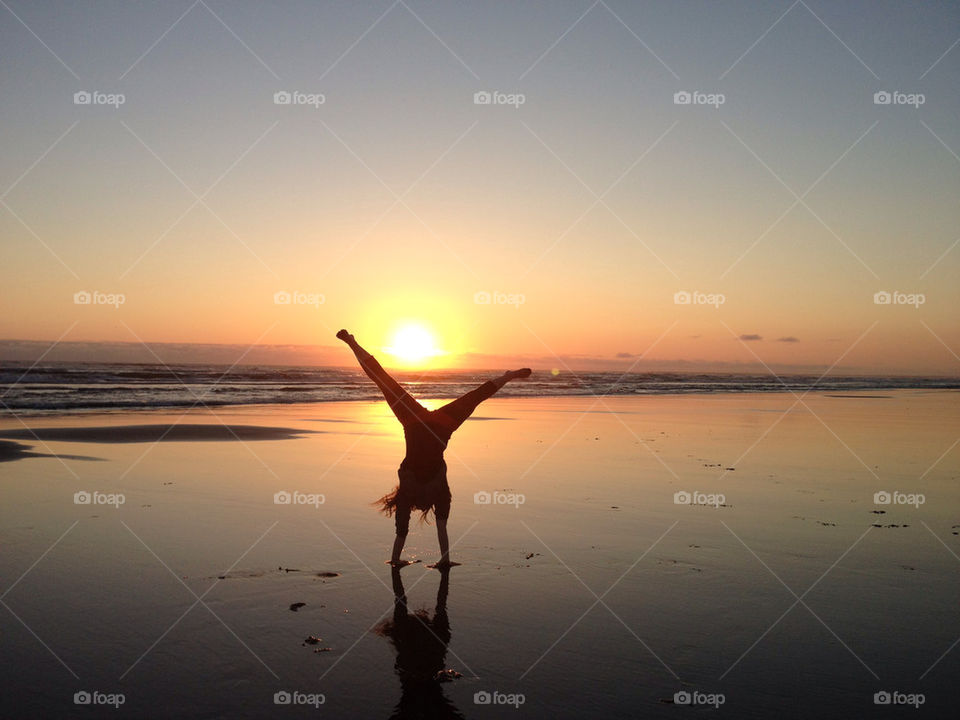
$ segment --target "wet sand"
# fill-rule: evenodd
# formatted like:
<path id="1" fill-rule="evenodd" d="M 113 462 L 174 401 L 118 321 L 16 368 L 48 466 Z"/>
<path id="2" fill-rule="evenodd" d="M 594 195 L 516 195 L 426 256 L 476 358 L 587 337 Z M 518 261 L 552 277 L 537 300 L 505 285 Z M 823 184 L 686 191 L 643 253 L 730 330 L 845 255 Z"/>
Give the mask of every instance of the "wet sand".
<path id="1" fill-rule="evenodd" d="M 393 486 L 404 443 L 383 403 L 340 403 L 179 413 L 139 413 L 29 419 L 38 441 L 13 418 L 0 420 L 0 447 L 16 441 L 15 453 L 58 454 L 0 464 L 0 554 L 3 715 L 65 716 L 78 712 L 74 692 L 123 693 L 123 707 L 81 707 L 89 717 L 389 717 L 401 700 L 468 717 L 667 717 L 708 710 L 718 717 L 857 717 L 905 711 L 874 705 L 875 692 L 923 693 L 925 717 L 946 717 L 956 708 L 960 650 L 950 648 L 960 635 L 960 467 L 958 393 L 898 391 L 883 396 L 809 394 L 800 405 L 790 394 L 622 398 L 492 399 L 454 435 L 447 458 L 454 499 L 449 531 L 457 566 L 441 584 L 433 526 L 412 525 L 407 557 L 422 561 L 400 571 L 410 614 L 423 609 L 433 638 L 416 640 L 395 604 L 396 584 L 387 565 L 393 525 L 368 505 Z M 285 691 L 295 702 L 325 699 L 323 705 L 276 706 L 274 696 Z M 673 700 L 718 701 L 720 709 L 678 707 Z M 65 458 L 63 453 L 102 458 L 101 463 Z M 890 503 L 875 503 L 877 493 L 890 493 Z"/>
<path id="2" fill-rule="evenodd" d="M 30 427 L 19 429 L 7 429 L 0 431 L 0 438 L 46 441 L 97 443 L 120 443 L 226 441 L 258 441 L 288 439 L 307 433 L 319 432 L 315 430 L 297 430 L 289 428 L 228 424 L 206 424 L 172 423 L 174 424 L 115 425 L 72 427 Z"/>

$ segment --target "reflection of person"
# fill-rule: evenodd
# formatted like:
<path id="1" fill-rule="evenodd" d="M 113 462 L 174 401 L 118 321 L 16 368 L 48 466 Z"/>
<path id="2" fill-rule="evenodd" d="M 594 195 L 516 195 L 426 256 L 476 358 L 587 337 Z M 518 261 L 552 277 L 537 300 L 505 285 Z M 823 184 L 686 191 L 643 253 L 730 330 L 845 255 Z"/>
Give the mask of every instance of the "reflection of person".
<path id="1" fill-rule="evenodd" d="M 390 562 L 395 566 L 409 564 L 399 559 L 408 533 L 411 510 L 420 510 L 424 520 L 430 510 L 434 510 L 441 556 L 438 567 L 451 566 L 446 525 L 450 510 L 451 495 L 446 476 L 446 464 L 442 456 L 452 434 L 473 412 L 482 401 L 490 397 L 512 379 L 530 377 L 530 368 L 507 372 L 437 409 L 430 412 L 418 402 L 391 377 L 374 357 L 360 346 L 346 329 L 336 333 L 353 351 L 361 367 L 382 392 L 388 404 L 404 428 L 406 455 L 398 470 L 399 482 L 397 487 L 377 502 L 387 516 L 395 515 L 396 535 Z"/>
<path id="2" fill-rule="evenodd" d="M 392 568 L 392 577 L 395 600 L 393 617 L 380 623 L 374 630 L 378 634 L 389 639 L 397 653 L 395 669 L 401 681 L 402 695 L 390 719 L 419 718 L 457 718 L 462 720 L 463 716 L 443 692 L 442 681 L 451 674 L 445 667 L 445 658 L 451 634 L 446 605 L 449 586 L 449 568 L 442 568 L 434 615 L 431 619 L 427 610 L 408 611 L 405 592 L 398 566 Z"/>

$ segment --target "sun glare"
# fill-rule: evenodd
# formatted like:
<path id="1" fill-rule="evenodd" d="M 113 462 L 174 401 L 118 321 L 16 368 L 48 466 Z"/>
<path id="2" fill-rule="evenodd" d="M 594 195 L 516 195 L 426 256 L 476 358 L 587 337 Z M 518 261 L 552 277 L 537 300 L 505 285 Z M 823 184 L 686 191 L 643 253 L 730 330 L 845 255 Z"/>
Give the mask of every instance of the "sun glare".
<path id="1" fill-rule="evenodd" d="M 435 338 L 429 329 L 419 324 L 406 324 L 397 329 L 392 337 L 391 346 L 386 348 L 387 352 L 402 362 L 408 364 L 422 363 L 432 357 L 443 354 L 436 346 Z"/>

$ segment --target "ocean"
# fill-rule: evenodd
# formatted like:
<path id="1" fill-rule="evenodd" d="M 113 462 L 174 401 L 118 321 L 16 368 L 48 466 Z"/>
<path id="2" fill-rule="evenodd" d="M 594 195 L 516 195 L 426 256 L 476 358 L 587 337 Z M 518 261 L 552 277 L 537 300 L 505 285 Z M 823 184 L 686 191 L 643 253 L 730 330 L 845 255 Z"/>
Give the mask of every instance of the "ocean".
<path id="1" fill-rule="evenodd" d="M 359 369 L 335 368 L 261 366 L 63 363 L 3 363 L 0 367 L 0 414 L 40 414 L 160 408 L 307 403 L 380 399 L 380 393 Z M 888 377 L 857 377 L 801 375 L 782 376 L 746 374 L 584 372 L 580 373 L 541 371 L 528 380 L 510 383 L 497 394 L 503 397 L 545 396 L 640 395 L 806 391 L 812 388 L 828 392 L 899 389 L 960 389 L 960 378 Z M 394 374 L 416 398 L 455 398 L 498 373 L 491 371 L 434 370 L 423 372 L 402 372 Z"/>

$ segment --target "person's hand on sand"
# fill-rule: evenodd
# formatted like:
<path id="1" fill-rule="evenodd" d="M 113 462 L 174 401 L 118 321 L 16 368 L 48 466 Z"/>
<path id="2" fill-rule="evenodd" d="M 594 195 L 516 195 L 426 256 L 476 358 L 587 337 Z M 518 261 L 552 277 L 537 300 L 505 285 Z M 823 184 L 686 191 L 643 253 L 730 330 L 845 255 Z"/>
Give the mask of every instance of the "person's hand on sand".
<path id="1" fill-rule="evenodd" d="M 396 560 L 389 560 L 384 563 L 387 564 L 397 569 L 421 562 L 421 560 L 411 560 L 400 559 Z"/>
<path id="2" fill-rule="evenodd" d="M 462 565 L 460 562 L 446 561 L 439 561 L 435 563 L 427 565 L 428 568 L 435 569 L 442 571 L 448 570 L 453 567 Z"/>

